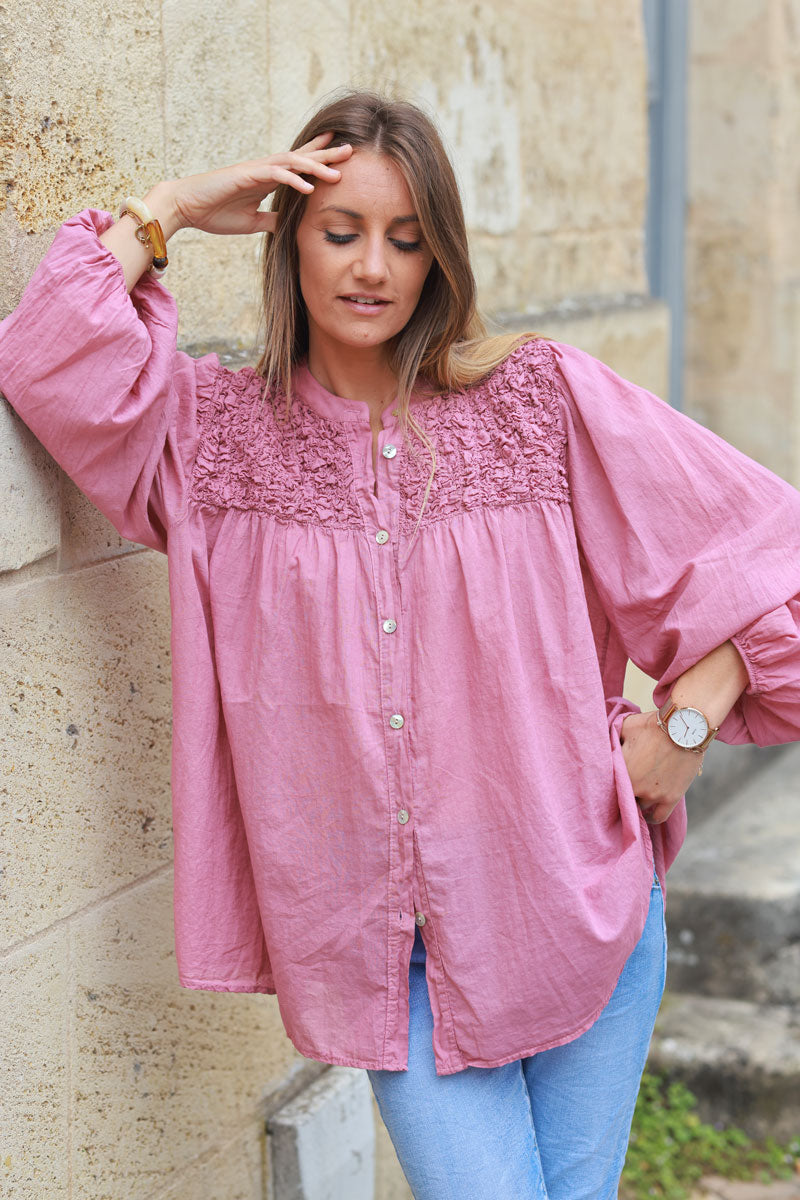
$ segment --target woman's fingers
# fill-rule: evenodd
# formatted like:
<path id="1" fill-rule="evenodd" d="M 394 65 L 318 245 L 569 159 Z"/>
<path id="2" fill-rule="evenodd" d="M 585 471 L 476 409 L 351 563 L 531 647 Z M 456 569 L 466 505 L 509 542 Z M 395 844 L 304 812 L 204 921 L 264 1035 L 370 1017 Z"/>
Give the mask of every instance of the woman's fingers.
<path id="1" fill-rule="evenodd" d="M 326 140 L 326 135 L 319 135 L 299 151 L 287 151 L 198 175 L 176 182 L 176 203 L 182 226 L 192 226 L 214 233 L 241 233 L 243 224 L 248 224 L 252 232 L 263 231 L 264 226 L 253 223 L 252 206 L 261 204 L 280 183 L 290 186 L 307 195 L 314 190 L 314 184 L 307 176 L 331 183 L 337 182 L 341 176 L 341 169 L 325 160 L 342 161 L 352 153 L 352 146 L 348 145 L 330 148 L 320 144 Z"/>
<path id="2" fill-rule="evenodd" d="M 263 194 L 270 194 L 277 182 L 287 182 L 296 187 L 300 184 L 305 192 L 312 190 L 314 186 L 299 178 L 303 175 L 315 175 L 326 181 L 335 182 L 342 176 L 340 169 L 315 158 L 295 152 L 275 155 L 253 164 L 249 176 L 254 186 L 262 188 L 266 185 L 272 185 Z M 347 147 L 348 152 L 353 148 Z"/>
<path id="3" fill-rule="evenodd" d="M 327 143 L 334 135 L 334 130 L 328 130 L 316 136 L 298 149 L 302 150 L 323 145 Z"/>

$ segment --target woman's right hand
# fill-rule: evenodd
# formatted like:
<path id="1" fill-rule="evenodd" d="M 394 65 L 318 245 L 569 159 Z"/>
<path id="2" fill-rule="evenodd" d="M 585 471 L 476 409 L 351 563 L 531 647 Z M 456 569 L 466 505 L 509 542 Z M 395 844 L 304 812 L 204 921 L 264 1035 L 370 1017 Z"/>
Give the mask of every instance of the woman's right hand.
<path id="1" fill-rule="evenodd" d="M 142 198 L 160 223 L 166 240 L 181 228 L 192 227 L 215 234 L 252 234 L 275 231 L 277 213 L 257 211 L 261 203 L 281 182 L 307 194 L 314 190 L 314 184 L 301 176 L 313 175 L 327 182 L 336 182 L 340 176 L 339 169 L 328 164 L 345 160 L 354 152 L 351 145 L 328 147 L 333 131 L 326 131 L 294 151 L 288 151 L 204 173 L 158 183 Z M 134 237 L 136 227 L 130 218 L 121 218 L 98 238 L 120 261 L 129 294 L 152 261 L 153 250 Z"/>
<path id="2" fill-rule="evenodd" d="M 314 184 L 302 175 L 314 175 L 326 182 L 336 182 L 342 173 L 334 164 L 352 155 L 352 145 L 327 147 L 333 132 L 328 130 L 294 151 L 288 151 L 164 183 L 177 216 L 172 228 L 190 227 L 221 235 L 251 234 L 274 231 L 277 217 L 274 212 L 258 211 L 260 204 L 281 182 L 307 194 L 314 190 Z"/>

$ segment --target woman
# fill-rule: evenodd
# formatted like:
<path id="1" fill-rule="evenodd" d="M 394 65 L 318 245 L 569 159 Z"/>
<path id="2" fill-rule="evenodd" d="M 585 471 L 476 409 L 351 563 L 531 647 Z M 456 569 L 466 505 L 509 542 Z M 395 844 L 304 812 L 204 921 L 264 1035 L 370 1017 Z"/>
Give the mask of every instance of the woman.
<path id="1" fill-rule="evenodd" d="M 168 554 L 173 626 L 175 913 L 179 981 L 184 988 L 275 993 L 289 1038 L 305 1056 L 364 1068 L 417 1200 L 569 1200 L 615 1196 L 637 1090 L 665 978 L 664 877 L 685 833 L 684 796 L 710 739 L 768 744 L 800 738 L 800 494 L 757 463 L 580 349 L 533 334 L 487 339 L 478 314 L 456 181 L 434 126 L 415 106 L 353 91 L 322 107 L 286 152 L 154 186 L 131 216 L 87 208 L 63 224 L 15 310 L 0 325 L 0 388 L 24 421 L 123 536 Z M 256 369 L 228 370 L 214 353 L 195 359 L 176 351 L 176 302 L 148 268 L 166 259 L 156 219 L 166 240 L 188 225 L 214 234 L 263 233 L 264 351 Z M 657 680 L 654 712 L 642 713 L 620 696 L 628 657 Z"/>

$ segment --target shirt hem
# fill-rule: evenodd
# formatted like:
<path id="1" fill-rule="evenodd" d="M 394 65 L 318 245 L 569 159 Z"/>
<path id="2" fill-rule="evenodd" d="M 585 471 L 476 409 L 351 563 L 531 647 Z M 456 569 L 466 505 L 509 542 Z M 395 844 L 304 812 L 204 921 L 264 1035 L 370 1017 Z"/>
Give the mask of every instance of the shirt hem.
<path id="1" fill-rule="evenodd" d="M 462 1064 L 454 1067 L 448 1066 L 436 1071 L 437 1075 L 454 1074 L 470 1066 L 485 1068 L 498 1067 L 567 1044 L 581 1036 L 597 1021 L 610 1000 L 617 983 L 617 978 L 607 998 L 592 1015 L 571 1032 L 561 1035 L 518 1052 L 514 1052 L 491 1060 L 462 1056 Z"/>
<path id="2" fill-rule="evenodd" d="M 198 990 L 206 990 L 218 992 L 261 993 L 276 995 L 277 991 L 274 985 L 263 981 L 243 980 L 206 980 L 190 978 L 185 976 L 179 976 L 179 986 L 189 989 Z"/>
<path id="3" fill-rule="evenodd" d="M 574 1031 L 561 1035 L 542 1043 L 538 1043 L 526 1049 L 491 1059 L 479 1058 L 462 1055 L 460 1061 L 455 1064 L 450 1060 L 442 1064 L 436 1063 L 435 1067 L 437 1076 L 455 1074 L 468 1067 L 489 1068 L 498 1067 L 568 1043 L 583 1034 L 595 1023 L 610 1000 L 617 983 L 617 978 L 607 998 L 589 1018 L 584 1020 Z M 328 1064 L 375 1070 L 407 1071 L 408 1065 L 400 1066 L 395 1059 L 390 1063 L 364 1058 L 334 1054 L 311 1049 L 302 1045 L 289 1034 L 293 1046 L 305 1057 Z"/>
<path id="4" fill-rule="evenodd" d="M 649 913 L 649 906 L 645 911 L 641 927 L 628 954 L 622 963 L 607 994 L 590 1016 L 584 1019 L 570 1032 L 557 1035 L 543 1042 L 537 1043 L 523 1050 L 489 1060 L 462 1055 L 461 1065 L 455 1067 L 443 1066 L 441 1070 L 436 1064 L 436 1075 L 454 1074 L 468 1066 L 483 1067 L 498 1067 L 567 1044 L 580 1036 L 593 1026 L 609 1003 L 618 984 L 628 959 L 643 935 Z M 652 847 L 650 848 L 651 870 L 655 872 Z M 652 900 L 652 889 L 648 895 Z"/>

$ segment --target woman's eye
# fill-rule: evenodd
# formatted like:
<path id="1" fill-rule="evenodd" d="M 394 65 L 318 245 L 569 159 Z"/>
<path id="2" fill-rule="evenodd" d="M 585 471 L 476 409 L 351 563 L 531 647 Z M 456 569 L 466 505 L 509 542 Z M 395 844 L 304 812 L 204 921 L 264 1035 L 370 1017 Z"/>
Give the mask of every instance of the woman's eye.
<path id="1" fill-rule="evenodd" d="M 326 230 L 324 234 L 326 240 L 335 244 L 346 244 L 352 241 L 357 235 L 353 234 L 347 235 L 338 235 Z M 394 245 L 403 252 L 409 252 L 419 250 L 421 241 L 411 242 L 404 241 L 400 239 L 391 239 Z"/>

